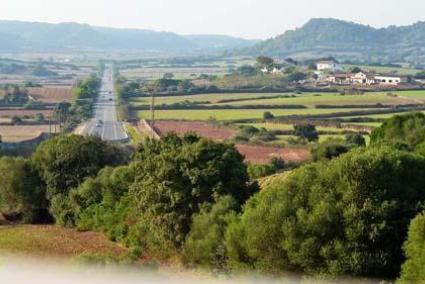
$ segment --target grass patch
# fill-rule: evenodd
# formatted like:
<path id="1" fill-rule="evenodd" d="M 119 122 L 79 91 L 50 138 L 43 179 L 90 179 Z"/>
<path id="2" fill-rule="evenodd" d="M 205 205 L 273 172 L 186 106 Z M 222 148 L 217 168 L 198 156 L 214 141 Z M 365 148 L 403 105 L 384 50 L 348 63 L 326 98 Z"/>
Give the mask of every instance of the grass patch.
<path id="1" fill-rule="evenodd" d="M 142 143 L 146 136 L 141 133 L 137 128 L 137 127 L 130 124 L 126 124 L 125 127 L 126 130 L 131 139 L 131 141 L 135 144 L 137 144 Z"/>
<path id="2" fill-rule="evenodd" d="M 95 254 L 105 254 L 117 256 L 126 255 L 127 249 L 123 248 L 117 244 L 110 241 L 100 233 L 90 232 L 81 232 L 71 229 L 54 226 L 18 225 L 20 226 L 0 226 L 0 251 L 22 255 L 53 257 L 74 258 L 80 255 Z"/>

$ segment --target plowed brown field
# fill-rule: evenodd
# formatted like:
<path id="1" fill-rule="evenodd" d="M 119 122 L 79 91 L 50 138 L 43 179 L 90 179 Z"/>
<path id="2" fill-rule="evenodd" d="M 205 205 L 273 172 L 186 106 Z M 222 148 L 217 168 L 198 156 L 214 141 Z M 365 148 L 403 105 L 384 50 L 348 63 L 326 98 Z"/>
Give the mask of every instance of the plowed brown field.
<path id="1" fill-rule="evenodd" d="M 155 128 L 160 135 L 164 135 L 169 132 L 174 132 L 181 135 L 191 131 L 198 133 L 201 136 L 217 140 L 223 140 L 232 138 L 237 132 L 235 129 L 215 126 L 206 122 L 182 121 L 157 121 L 155 124 Z M 263 164 L 269 162 L 274 157 L 279 157 L 288 162 L 293 162 L 298 163 L 307 160 L 309 157 L 309 153 L 308 149 L 270 147 L 266 146 L 246 145 L 238 144 L 236 146 L 240 153 L 244 155 L 247 161 L 258 164 Z"/>

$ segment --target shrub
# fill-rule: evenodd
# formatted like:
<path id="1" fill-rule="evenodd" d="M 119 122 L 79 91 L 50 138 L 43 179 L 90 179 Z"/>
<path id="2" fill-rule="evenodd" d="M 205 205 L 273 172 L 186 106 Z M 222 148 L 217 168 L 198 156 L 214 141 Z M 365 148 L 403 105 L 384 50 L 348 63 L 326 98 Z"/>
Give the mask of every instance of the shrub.
<path id="1" fill-rule="evenodd" d="M 264 190 L 249 200 L 241 217 L 230 224 L 227 230 L 226 235 L 228 253 L 232 267 L 249 267 L 270 272 L 280 272 L 285 269 L 301 269 L 308 272 L 321 272 L 341 275 L 345 274 L 380 277 L 396 277 L 402 261 L 402 244 L 407 234 L 407 229 L 410 221 L 418 212 L 425 197 L 425 177 L 423 173 L 425 169 L 425 159 L 408 153 L 387 148 L 356 149 L 335 160 L 305 166 L 296 170 L 279 185 Z"/>
<path id="2" fill-rule="evenodd" d="M 353 147 L 353 145 L 347 145 L 347 144 L 344 140 L 338 139 L 328 139 L 328 140 L 322 143 L 315 145 L 311 150 L 311 156 L 313 161 L 330 160 L 350 151 Z"/>
<path id="3" fill-rule="evenodd" d="M 264 165 L 250 164 L 248 166 L 248 172 L 250 179 L 256 179 L 274 174 L 281 170 L 285 169 L 285 162 L 281 158 L 277 158 L 275 157 L 271 159 L 270 163 Z"/>
<path id="4" fill-rule="evenodd" d="M 397 115 L 385 121 L 381 127 L 377 128 L 372 132 L 371 137 L 371 144 L 385 143 L 395 145 L 400 144 L 404 144 L 412 150 L 418 145 L 425 141 L 425 114 L 421 113 L 410 113 L 412 114 L 401 115 Z"/>
<path id="5" fill-rule="evenodd" d="M 13 125 L 17 125 L 22 124 L 22 118 L 18 116 L 14 116 L 11 118 L 11 122 Z"/>
<path id="6" fill-rule="evenodd" d="M 192 226 L 184 245 L 183 250 L 183 261 L 188 264 L 196 265 L 200 265 L 203 267 L 225 269 L 227 266 L 227 256 L 224 235 L 225 231 L 230 220 L 235 216 L 238 209 L 237 204 L 233 198 L 229 196 L 225 196 L 220 198 L 214 205 L 208 204 L 202 207 L 201 211 L 194 215 Z"/>
<path id="7" fill-rule="evenodd" d="M 294 125 L 294 127 L 295 135 L 302 138 L 306 139 L 310 142 L 313 141 L 317 141 L 319 138 L 319 136 L 314 125 L 308 124 L 301 124 L 299 125 Z"/>
<path id="8" fill-rule="evenodd" d="M 364 137 L 362 134 L 356 133 L 351 133 L 353 134 L 348 134 L 345 136 L 345 140 L 347 144 L 357 146 L 366 146 L 366 142 Z"/>

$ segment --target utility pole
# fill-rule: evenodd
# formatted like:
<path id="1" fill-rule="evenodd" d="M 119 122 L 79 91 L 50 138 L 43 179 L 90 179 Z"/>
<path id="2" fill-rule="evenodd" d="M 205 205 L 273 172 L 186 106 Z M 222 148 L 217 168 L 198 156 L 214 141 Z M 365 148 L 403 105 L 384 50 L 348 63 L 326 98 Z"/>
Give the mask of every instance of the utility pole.
<path id="1" fill-rule="evenodd" d="M 150 108 L 151 114 L 151 138 L 155 138 L 155 129 L 154 131 L 155 123 L 155 87 L 154 85 L 151 89 L 150 87 L 151 97 L 151 104 Z M 157 76 L 157 80 L 161 79 L 160 78 L 160 74 L 158 71 Z"/>
<path id="2" fill-rule="evenodd" d="M 155 120 L 155 98 L 154 93 L 155 92 L 151 91 L 151 109 L 150 107 L 151 115 L 151 138 L 154 138 L 154 134 Z"/>

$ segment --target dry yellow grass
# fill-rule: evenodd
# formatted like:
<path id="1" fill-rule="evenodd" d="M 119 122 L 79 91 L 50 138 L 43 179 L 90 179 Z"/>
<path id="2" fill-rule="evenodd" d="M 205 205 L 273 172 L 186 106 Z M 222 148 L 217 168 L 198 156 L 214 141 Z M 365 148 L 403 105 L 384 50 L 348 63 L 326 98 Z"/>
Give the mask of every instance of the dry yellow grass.
<path id="1" fill-rule="evenodd" d="M 32 139 L 37 137 L 43 132 L 49 132 L 49 125 L 0 125 L 0 133 L 3 142 L 19 142 Z M 52 126 L 52 130 L 55 128 Z"/>
<path id="2" fill-rule="evenodd" d="M 88 232 L 79 232 L 75 230 L 56 226 L 42 225 L 20 225 L 18 226 L 0 226 L 0 251 L 13 254 L 39 256 L 52 257 L 59 257 L 72 258 L 80 255 L 91 254 L 110 254 L 118 256 L 125 254 L 128 250 L 109 240 L 102 233 Z"/>
<path id="3" fill-rule="evenodd" d="M 45 103 L 51 103 L 70 102 L 74 99 L 74 95 L 71 87 L 29 87 L 27 89 L 29 93 L 32 97 L 38 101 Z"/>

